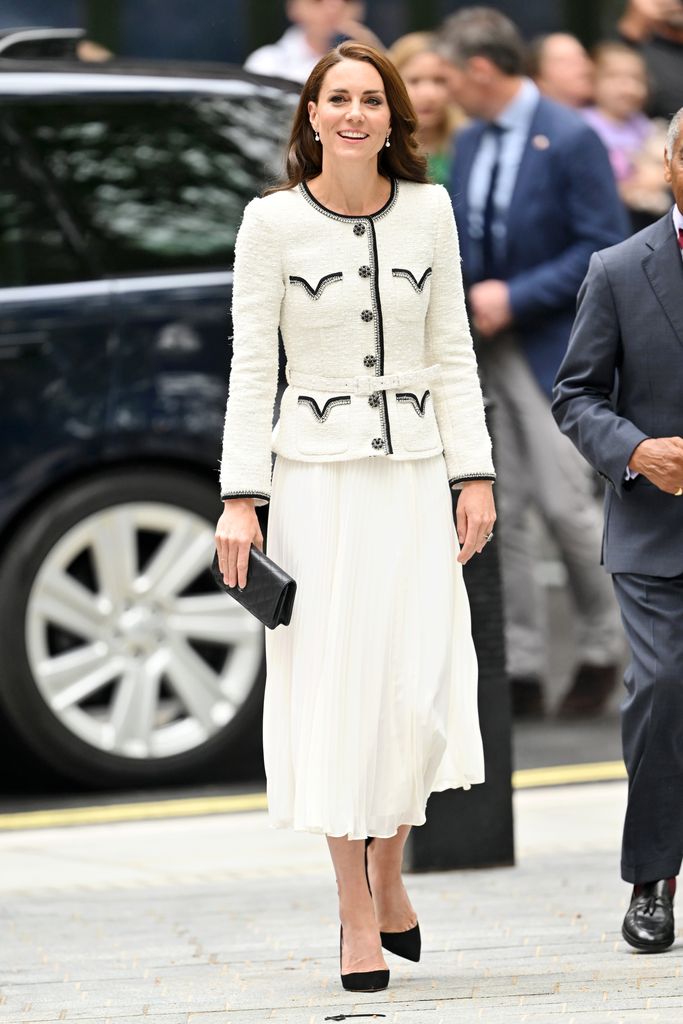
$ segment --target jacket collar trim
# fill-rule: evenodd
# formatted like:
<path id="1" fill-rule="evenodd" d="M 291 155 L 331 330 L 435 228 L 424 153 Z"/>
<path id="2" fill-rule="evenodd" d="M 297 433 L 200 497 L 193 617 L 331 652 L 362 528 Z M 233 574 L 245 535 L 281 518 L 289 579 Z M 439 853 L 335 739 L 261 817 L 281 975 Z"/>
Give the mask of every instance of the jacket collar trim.
<path id="1" fill-rule="evenodd" d="M 389 213 L 395 203 L 398 193 L 398 183 L 397 179 L 392 178 L 390 195 L 386 203 L 377 211 L 368 215 L 344 215 L 331 210 L 318 201 L 311 192 L 306 182 L 300 182 L 299 189 L 306 201 L 324 215 L 341 222 L 354 222 L 366 220 L 377 220 Z"/>

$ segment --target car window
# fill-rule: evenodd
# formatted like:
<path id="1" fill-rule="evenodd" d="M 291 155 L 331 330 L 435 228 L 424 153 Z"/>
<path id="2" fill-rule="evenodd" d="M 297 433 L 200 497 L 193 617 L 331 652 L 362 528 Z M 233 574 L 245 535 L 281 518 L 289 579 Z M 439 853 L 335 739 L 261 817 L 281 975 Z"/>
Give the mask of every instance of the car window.
<path id="1" fill-rule="evenodd" d="M 292 96 L 270 88 L 266 97 L 256 92 L 237 96 L 209 95 L 143 98 L 119 97 L 28 105 L 16 113 L 15 125 L 28 142 L 40 164 L 52 175 L 70 210 L 85 233 L 99 263 L 108 274 L 119 274 L 230 267 L 232 263 L 235 238 L 245 203 L 260 191 L 267 179 L 279 176 L 294 103 Z"/>
<path id="2" fill-rule="evenodd" d="M 69 282 L 82 279 L 84 274 L 79 262 L 69 248 L 57 222 L 36 185 L 23 173 L 5 140 L 0 140 L 0 287 L 8 287 Z"/>

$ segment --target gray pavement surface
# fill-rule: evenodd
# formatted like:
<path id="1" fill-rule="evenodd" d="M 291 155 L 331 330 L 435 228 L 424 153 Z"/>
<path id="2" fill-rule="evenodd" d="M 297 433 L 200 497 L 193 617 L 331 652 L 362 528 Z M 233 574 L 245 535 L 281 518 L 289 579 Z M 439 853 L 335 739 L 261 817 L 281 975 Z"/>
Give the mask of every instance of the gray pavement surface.
<path id="1" fill-rule="evenodd" d="M 423 960 L 415 966 L 388 955 L 393 978 L 387 992 L 353 998 L 339 983 L 335 886 L 323 837 L 270 830 L 262 813 L 0 834 L 0 1022 L 78 1021 L 82 1024 L 248 1024 L 265 1021 L 313 1024 L 337 1014 L 377 1013 L 400 1024 L 520 1024 L 524 1022 L 579 1024 L 683 1023 L 682 947 L 654 957 L 635 954 L 622 942 L 619 930 L 629 890 L 618 878 L 618 846 L 626 786 L 616 783 L 517 792 L 515 799 L 518 866 L 494 870 L 408 876 L 408 885 L 420 917 L 424 943 Z"/>

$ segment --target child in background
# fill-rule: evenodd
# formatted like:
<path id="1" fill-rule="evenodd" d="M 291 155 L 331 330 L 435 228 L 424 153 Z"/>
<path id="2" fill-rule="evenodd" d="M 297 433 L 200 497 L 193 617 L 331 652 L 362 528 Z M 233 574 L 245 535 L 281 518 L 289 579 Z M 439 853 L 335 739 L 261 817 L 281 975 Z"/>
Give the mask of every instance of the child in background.
<path id="1" fill-rule="evenodd" d="M 595 78 L 594 83 L 595 105 L 582 111 L 582 115 L 601 138 L 608 151 L 621 196 L 630 213 L 634 230 L 638 230 L 664 214 L 671 203 L 670 193 L 664 184 L 661 172 L 666 126 L 652 121 L 643 113 L 648 98 L 648 81 L 645 63 L 641 56 L 631 48 L 619 42 L 605 42 L 594 50 Z"/>
<path id="2" fill-rule="evenodd" d="M 417 114 L 418 126 L 416 134 L 421 150 L 427 159 L 430 178 L 433 182 L 447 185 L 450 179 L 450 168 L 453 150 L 453 134 L 463 123 L 466 117 L 450 101 L 449 84 L 445 60 L 433 50 L 433 37 L 428 33 L 416 32 L 403 36 L 394 43 L 387 53 L 404 80 L 408 94 Z"/>

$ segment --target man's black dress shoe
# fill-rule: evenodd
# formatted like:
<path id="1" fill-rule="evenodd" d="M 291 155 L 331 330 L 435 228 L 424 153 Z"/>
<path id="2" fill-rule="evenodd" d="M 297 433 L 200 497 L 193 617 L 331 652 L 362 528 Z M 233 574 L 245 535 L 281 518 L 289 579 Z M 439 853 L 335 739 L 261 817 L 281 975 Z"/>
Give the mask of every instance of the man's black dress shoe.
<path id="1" fill-rule="evenodd" d="M 639 895 L 633 895 L 622 926 L 622 934 L 625 941 L 635 948 L 643 952 L 657 953 L 666 950 L 673 944 L 675 937 L 673 903 L 667 879 L 641 885 Z"/>

